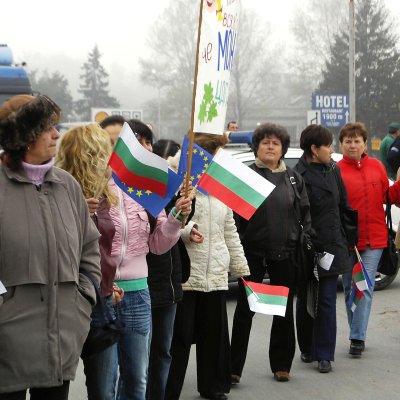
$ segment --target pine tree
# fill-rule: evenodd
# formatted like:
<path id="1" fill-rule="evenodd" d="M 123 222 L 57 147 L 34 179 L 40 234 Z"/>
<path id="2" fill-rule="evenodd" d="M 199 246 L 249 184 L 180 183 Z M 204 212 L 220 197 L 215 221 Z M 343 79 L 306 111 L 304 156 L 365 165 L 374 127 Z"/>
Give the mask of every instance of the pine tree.
<path id="1" fill-rule="evenodd" d="M 398 38 L 394 32 L 394 24 L 390 20 L 386 9 L 380 0 L 364 0 L 359 2 L 356 12 L 356 112 L 356 119 L 364 123 L 371 134 L 385 132 L 389 123 L 400 118 L 398 95 L 400 91 L 400 54 L 396 47 Z M 336 36 L 330 59 L 326 63 L 323 73 L 323 78 L 318 91 L 328 93 L 348 93 L 349 87 L 349 75 L 348 70 L 349 64 L 348 51 L 349 41 L 346 27 L 342 32 Z"/>
<path id="2" fill-rule="evenodd" d="M 114 97 L 110 96 L 108 87 L 109 83 L 108 78 L 108 74 L 100 62 L 101 55 L 96 44 L 92 51 L 88 55 L 88 60 L 82 65 L 83 74 L 79 76 L 82 81 L 77 92 L 82 93 L 83 99 L 78 100 L 75 104 L 76 112 L 80 115 L 83 120 L 90 120 L 90 112 L 92 107 L 120 107 L 119 103 Z"/>
<path id="3" fill-rule="evenodd" d="M 37 70 L 31 72 L 30 77 L 32 89 L 36 92 L 47 95 L 59 105 L 62 111 L 62 121 L 67 121 L 73 118 L 73 99 L 69 87 L 69 82 L 58 70 L 51 73 L 44 71 L 40 77 Z"/>

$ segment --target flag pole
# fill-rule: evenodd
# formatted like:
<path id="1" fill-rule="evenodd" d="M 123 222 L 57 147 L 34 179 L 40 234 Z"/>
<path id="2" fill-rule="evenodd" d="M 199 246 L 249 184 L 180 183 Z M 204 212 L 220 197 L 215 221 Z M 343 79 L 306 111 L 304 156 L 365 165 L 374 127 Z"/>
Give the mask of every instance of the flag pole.
<path id="1" fill-rule="evenodd" d="M 194 131 L 193 133 L 194 125 L 195 101 L 197 89 L 198 66 L 199 60 L 200 39 L 201 35 L 201 28 L 203 16 L 203 0 L 200 0 L 200 8 L 198 30 L 196 58 L 194 76 L 194 82 L 192 98 L 192 103 L 191 122 L 189 134 L 188 160 L 187 170 L 186 174 L 185 183 L 185 197 L 188 197 L 190 176 L 191 170 L 194 140 Z M 183 216 L 182 223 L 182 228 L 184 228 L 186 221 L 186 216 Z M 184 154 L 180 156 L 185 156 Z"/>

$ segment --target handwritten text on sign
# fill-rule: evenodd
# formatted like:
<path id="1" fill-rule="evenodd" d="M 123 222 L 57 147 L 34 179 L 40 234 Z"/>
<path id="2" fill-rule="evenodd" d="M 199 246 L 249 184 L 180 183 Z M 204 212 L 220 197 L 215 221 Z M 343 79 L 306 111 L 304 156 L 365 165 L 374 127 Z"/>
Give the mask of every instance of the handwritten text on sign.
<path id="1" fill-rule="evenodd" d="M 195 105 L 195 112 L 194 132 L 222 134 L 224 129 L 230 83 L 230 76 L 232 71 L 237 39 L 237 31 L 239 19 L 240 0 L 204 0 L 199 52 L 199 59 Z"/>

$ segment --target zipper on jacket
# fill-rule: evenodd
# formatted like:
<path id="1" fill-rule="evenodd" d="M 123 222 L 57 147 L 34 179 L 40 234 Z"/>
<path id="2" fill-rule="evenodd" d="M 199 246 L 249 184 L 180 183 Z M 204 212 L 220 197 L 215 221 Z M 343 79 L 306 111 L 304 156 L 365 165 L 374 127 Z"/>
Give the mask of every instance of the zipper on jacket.
<path id="1" fill-rule="evenodd" d="M 123 229 L 122 243 L 121 252 L 120 262 L 119 263 L 116 270 L 116 276 L 117 280 L 120 280 L 121 275 L 120 271 L 120 267 L 124 259 L 126 252 L 127 229 L 127 220 L 124 207 L 124 201 L 121 189 L 118 187 L 119 205 L 120 209 L 121 221 Z"/>
<path id="2" fill-rule="evenodd" d="M 211 245 L 211 240 L 210 240 L 212 236 L 211 233 L 211 225 L 212 221 L 211 212 L 212 211 L 211 202 L 210 196 L 208 196 L 209 208 L 209 233 L 208 231 L 209 245 L 208 258 L 206 270 L 206 292 L 208 292 L 208 272 L 210 263 Z"/>
<path id="3" fill-rule="evenodd" d="M 170 262 L 170 277 L 169 275 L 170 282 L 172 293 L 172 298 L 174 304 L 176 302 L 175 293 L 175 292 L 172 280 L 173 268 L 173 263 L 171 250 L 169 250 Z"/>

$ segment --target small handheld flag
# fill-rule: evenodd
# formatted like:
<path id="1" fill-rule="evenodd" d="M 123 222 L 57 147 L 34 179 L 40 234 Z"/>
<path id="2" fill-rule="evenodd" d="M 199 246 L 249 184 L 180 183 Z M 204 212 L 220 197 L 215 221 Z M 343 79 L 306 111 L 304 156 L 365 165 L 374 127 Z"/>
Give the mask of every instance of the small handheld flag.
<path id="1" fill-rule="evenodd" d="M 207 191 L 248 221 L 257 209 L 269 195 L 275 187 L 274 185 L 238 160 L 234 158 L 221 148 L 214 157 L 209 167 L 199 181 L 198 186 Z"/>
<path id="2" fill-rule="evenodd" d="M 112 175 L 115 182 L 120 188 L 120 189 L 134 200 L 145 208 L 152 216 L 157 217 L 160 213 L 167 205 L 171 201 L 183 180 L 183 178 L 178 175 L 170 169 L 168 169 L 168 180 L 167 191 L 165 197 L 160 196 L 154 193 L 149 190 L 145 190 L 132 187 L 124 183 L 113 173 Z"/>
<path id="3" fill-rule="evenodd" d="M 244 284 L 248 301 L 250 310 L 263 314 L 272 315 L 285 316 L 288 296 L 289 292 L 289 287 L 269 285 L 249 281 L 245 281 L 242 277 L 243 284 Z"/>
<path id="4" fill-rule="evenodd" d="M 108 163 L 117 177 L 123 182 L 132 187 L 140 189 L 149 190 L 161 196 L 165 196 L 167 190 L 168 174 L 168 165 L 167 161 L 155 154 L 145 149 L 138 141 L 135 135 L 128 124 L 124 123 L 119 138 Z"/>

